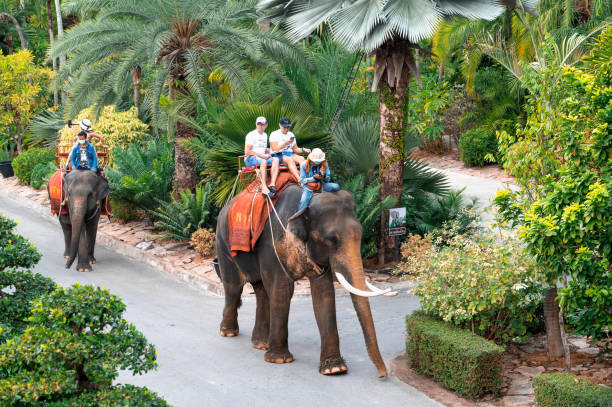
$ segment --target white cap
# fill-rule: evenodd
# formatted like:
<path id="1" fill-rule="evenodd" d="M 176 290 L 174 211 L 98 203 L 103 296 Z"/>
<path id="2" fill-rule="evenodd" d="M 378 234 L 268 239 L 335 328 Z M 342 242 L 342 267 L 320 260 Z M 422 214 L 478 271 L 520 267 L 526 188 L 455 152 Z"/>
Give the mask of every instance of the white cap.
<path id="1" fill-rule="evenodd" d="M 308 156 L 308 159 L 316 164 L 318 164 L 324 161 L 325 161 L 325 154 L 321 149 L 317 148 L 314 148 Z"/>
<path id="2" fill-rule="evenodd" d="M 85 118 L 86 119 L 82 119 L 79 123 L 81 129 L 85 131 L 90 131 L 91 129 L 91 124 L 90 120 Z"/>
<path id="3" fill-rule="evenodd" d="M 267 124 L 267 119 L 265 117 L 261 116 L 256 118 L 256 124 Z"/>

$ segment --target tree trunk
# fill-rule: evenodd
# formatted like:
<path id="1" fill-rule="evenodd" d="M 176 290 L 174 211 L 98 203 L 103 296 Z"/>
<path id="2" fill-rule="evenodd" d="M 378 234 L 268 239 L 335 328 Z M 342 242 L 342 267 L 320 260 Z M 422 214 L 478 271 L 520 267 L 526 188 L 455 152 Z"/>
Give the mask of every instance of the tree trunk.
<path id="1" fill-rule="evenodd" d="M 52 7 L 51 0 L 46 0 L 47 22 L 50 42 L 50 46 L 52 46 L 54 42 L 54 29 L 53 24 Z M 53 95 L 54 101 L 54 105 L 57 106 L 59 105 L 58 95 L 58 91 L 54 89 Z M 52 62 L 53 72 L 57 71 L 57 59 L 53 57 Z"/>
<path id="2" fill-rule="evenodd" d="M 133 75 L 134 97 L 134 104 L 137 109 L 139 109 L 140 90 L 140 86 L 141 76 L 142 71 L 140 66 L 137 66 L 133 71 Z"/>
<path id="3" fill-rule="evenodd" d="M 56 15 L 58 34 L 58 38 L 63 36 L 63 21 L 62 17 L 61 12 L 60 0 L 55 0 Z M 60 69 L 63 67 L 66 61 L 66 55 L 60 55 L 59 60 L 59 65 Z M 66 94 L 64 90 L 61 91 L 62 101 L 63 106 L 66 102 Z"/>
<path id="4" fill-rule="evenodd" d="M 188 189 L 193 191 L 197 184 L 198 179 L 195 171 L 196 161 L 194 156 L 191 151 L 184 146 L 183 142 L 192 138 L 195 136 L 195 129 L 178 119 L 176 125 L 175 150 L 175 159 L 174 174 L 172 183 L 175 193 Z M 172 80 L 170 94 L 177 95 L 182 91 L 176 88 L 174 84 L 176 80 Z"/>
<path id="5" fill-rule="evenodd" d="M 21 27 L 19 23 L 11 14 L 5 12 L 1 12 L 3 13 L 0 13 L 0 21 L 6 19 L 10 19 L 13 23 L 15 26 L 17 32 L 20 39 L 21 47 L 22 50 L 25 50 L 27 47 L 27 43 L 22 31 Z"/>
<path id="6" fill-rule="evenodd" d="M 548 356 L 551 360 L 560 358 L 560 357 L 564 356 L 564 350 L 559 321 L 559 306 L 556 300 L 557 294 L 557 290 L 555 286 L 546 292 L 544 306 L 544 317 L 546 329 L 547 343 Z"/>
<path id="7" fill-rule="evenodd" d="M 390 86 L 387 80 L 381 80 L 379 84 L 379 103 L 380 125 L 379 156 L 379 165 L 380 201 L 391 195 L 397 199 L 397 203 L 401 204 L 401 196 L 405 155 L 403 134 L 408 85 L 410 76 L 408 67 L 404 67 L 402 74 L 395 86 Z M 379 265 L 396 259 L 397 255 L 396 246 L 396 237 L 388 236 L 389 214 L 386 210 L 381 216 L 381 241 L 378 255 Z M 377 59 L 384 52 L 389 56 L 394 52 L 403 52 L 394 48 L 393 42 L 387 50 L 377 51 Z"/>

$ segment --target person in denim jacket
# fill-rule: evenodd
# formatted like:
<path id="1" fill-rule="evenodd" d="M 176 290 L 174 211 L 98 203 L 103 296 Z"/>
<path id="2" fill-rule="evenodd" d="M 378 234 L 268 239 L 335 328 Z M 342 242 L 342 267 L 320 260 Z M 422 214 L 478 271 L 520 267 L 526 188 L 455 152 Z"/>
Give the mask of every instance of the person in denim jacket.
<path id="1" fill-rule="evenodd" d="M 315 148 L 308 156 L 307 160 L 300 165 L 300 183 L 302 186 L 302 194 L 298 209 L 298 211 L 308 206 L 314 192 L 331 192 L 338 191 L 340 188 L 338 184 L 330 182 L 330 171 L 325 159 L 325 155 L 321 149 Z"/>
<path id="2" fill-rule="evenodd" d="M 97 162 L 97 154 L 93 145 L 87 141 L 87 134 L 85 131 L 81 131 L 78 135 L 78 142 L 71 151 L 70 160 L 72 169 L 85 170 L 90 170 L 96 172 L 98 171 Z"/>

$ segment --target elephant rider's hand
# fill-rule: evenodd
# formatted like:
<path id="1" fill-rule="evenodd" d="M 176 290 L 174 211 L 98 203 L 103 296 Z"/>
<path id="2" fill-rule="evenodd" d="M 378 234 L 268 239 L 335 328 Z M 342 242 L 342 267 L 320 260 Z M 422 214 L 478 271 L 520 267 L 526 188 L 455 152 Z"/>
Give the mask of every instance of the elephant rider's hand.
<path id="1" fill-rule="evenodd" d="M 262 157 L 260 157 L 264 159 L 268 159 L 272 156 L 269 154 L 262 154 Z"/>
<path id="2" fill-rule="evenodd" d="M 302 149 L 304 153 L 309 153 L 307 154 L 311 153 L 311 150 L 307 148 L 304 148 Z"/>
<path id="3" fill-rule="evenodd" d="M 315 174 L 314 177 L 315 179 L 320 180 L 323 178 L 320 174 Z"/>

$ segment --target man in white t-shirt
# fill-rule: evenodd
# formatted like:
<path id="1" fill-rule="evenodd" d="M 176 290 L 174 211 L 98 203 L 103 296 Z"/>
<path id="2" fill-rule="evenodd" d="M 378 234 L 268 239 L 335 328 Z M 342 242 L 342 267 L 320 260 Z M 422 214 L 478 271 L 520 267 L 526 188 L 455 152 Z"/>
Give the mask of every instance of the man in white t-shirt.
<path id="1" fill-rule="evenodd" d="M 256 120 L 256 129 L 248 133 L 245 140 L 245 153 L 246 157 L 245 162 L 247 166 L 255 166 L 260 165 L 260 175 L 262 183 L 263 193 L 271 198 L 275 198 L 276 190 L 275 185 L 279 170 L 280 161 L 279 158 L 271 156 L 267 147 L 268 139 L 265 129 L 267 128 L 267 119 L 264 117 L 258 117 Z M 271 185 L 266 187 L 266 172 L 268 163 L 271 165 Z"/>
<path id="2" fill-rule="evenodd" d="M 278 157 L 280 163 L 285 163 L 293 176 L 299 181 L 300 177 L 296 164 L 299 165 L 306 160 L 298 153 L 311 153 L 310 149 L 298 147 L 295 139 L 295 135 L 290 131 L 291 123 L 290 119 L 286 117 L 280 118 L 279 129 L 271 133 L 269 141 L 272 153 L 272 157 Z"/>

